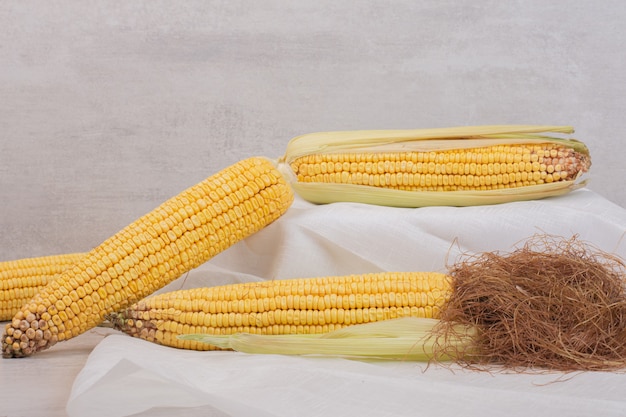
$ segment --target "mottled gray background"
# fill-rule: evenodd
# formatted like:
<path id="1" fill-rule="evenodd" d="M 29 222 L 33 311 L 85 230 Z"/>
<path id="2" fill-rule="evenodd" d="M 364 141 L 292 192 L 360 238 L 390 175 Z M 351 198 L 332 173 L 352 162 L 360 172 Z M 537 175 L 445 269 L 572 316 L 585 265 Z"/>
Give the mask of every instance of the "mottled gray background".
<path id="1" fill-rule="evenodd" d="M 626 208 L 623 125 L 626 106 L 626 66 L 624 50 L 626 11 L 624 0 L 590 1 L 503 0 L 379 1 L 90 1 L 0 1 L 0 260 L 87 250 L 173 195 L 235 161 L 254 154 L 279 157 L 289 139 L 303 133 L 332 130 L 441 127 L 483 124 L 567 124 L 576 127 L 576 137 L 588 143 L 594 160 L 589 188 Z"/>

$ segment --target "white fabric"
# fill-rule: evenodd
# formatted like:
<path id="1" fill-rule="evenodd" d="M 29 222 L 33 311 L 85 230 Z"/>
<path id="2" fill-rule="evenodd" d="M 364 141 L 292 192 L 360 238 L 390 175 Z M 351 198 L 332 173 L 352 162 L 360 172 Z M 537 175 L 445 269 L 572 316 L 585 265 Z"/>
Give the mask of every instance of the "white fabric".
<path id="1" fill-rule="evenodd" d="M 311 358 L 271 355 L 249 355 L 232 352 L 195 352 L 178 350 L 150 344 L 141 340 L 113 334 L 96 347 L 85 368 L 77 378 L 67 409 L 70 416 L 106 417 L 167 415 L 222 416 L 282 416 L 287 417 L 348 416 L 372 417 L 387 416 L 480 416 L 491 415 L 515 417 L 592 416 L 623 416 L 626 411 L 626 375 L 607 373 L 582 373 L 567 375 L 556 373 L 512 374 L 495 374 L 437 367 L 425 368 L 424 364 L 404 362 L 386 362 L 368 363 L 341 359 Z"/>
<path id="2" fill-rule="evenodd" d="M 76 379 L 67 406 L 69 416 L 191 415 L 274 416 L 395 416 L 436 415 L 581 416 L 585 415 L 626 416 L 626 375 L 610 373 L 491 374 L 430 367 L 424 372 L 420 363 L 369 363 L 339 359 L 249 355 L 232 352 L 190 352 L 159 346 L 123 335 L 113 335 L 99 344 Z M 533 235 L 545 233 L 568 238 L 576 234 L 581 240 L 626 259 L 626 210 L 583 188 L 566 196 L 546 200 L 467 208 L 439 207 L 412 209 L 382 207 L 345 203 L 317 206 L 298 199 L 285 215 L 267 228 L 239 243 L 170 285 L 163 290 L 246 281 L 398 270 L 443 271 L 461 255 L 494 250 L 509 251 Z"/>

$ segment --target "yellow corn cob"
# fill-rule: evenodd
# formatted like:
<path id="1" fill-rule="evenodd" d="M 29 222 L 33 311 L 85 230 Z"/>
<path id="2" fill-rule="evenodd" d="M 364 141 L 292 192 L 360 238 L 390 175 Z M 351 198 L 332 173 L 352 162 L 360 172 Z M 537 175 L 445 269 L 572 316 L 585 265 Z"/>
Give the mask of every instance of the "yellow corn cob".
<path id="1" fill-rule="evenodd" d="M 323 182 L 353 184 L 404 190 L 420 191 L 486 190 L 513 187 L 519 187 L 561 181 L 573 180 L 582 172 L 587 171 L 587 157 L 571 149 L 561 145 L 547 143 L 538 145 L 529 144 L 488 146 L 479 148 L 422 152 L 318 154 L 298 158 L 290 164 L 300 182 Z"/>
<path id="2" fill-rule="evenodd" d="M 195 350 L 213 350 L 214 346 L 190 340 L 177 339 L 179 335 L 192 333 L 215 334 L 230 334 L 242 332 L 256 334 L 315 334 L 324 333 L 350 325 L 410 316 L 415 317 L 437 318 L 441 307 L 449 294 L 448 278 L 446 274 L 425 272 L 391 272 L 318 278 L 289 279 L 180 290 L 155 295 L 142 300 L 128 308 L 107 316 L 114 327 L 130 335 L 171 347 Z"/>
<path id="3" fill-rule="evenodd" d="M 85 255 L 80 253 L 55 255 L 0 262 L 0 321 L 10 320 L 24 304 L 32 298 L 42 288 L 49 282 L 57 278 L 68 268 Z"/>
<path id="4" fill-rule="evenodd" d="M 281 162 L 281 168 L 291 180 L 293 188 L 304 198 L 315 203 L 327 203 L 337 201 L 350 201 L 399 206 L 454 205 L 460 206 L 497 203 L 541 198 L 566 193 L 579 186 L 575 181 L 590 168 L 589 151 L 582 142 L 536 134 L 545 131 L 571 134 L 571 128 L 554 126 L 481 126 L 461 128 L 397 131 L 374 131 L 330 132 L 305 135 L 292 139 Z"/>
<path id="5" fill-rule="evenodd" d="M 3 357 L 22 357 L 47 348 L 59 341 L 74 337 L 99 324 L 107 314 L 117 311 L 151 294 L 188 271 L 198 266 L 236 242 L 259 230 L 276 219 L 286 211 L 293 199 L 292 191 L 272 162 L 264 158 L 249 158 L 231 166 L 177 195 L 123 229 L 89 252 L 57 279 L 48 284 L 19 311 L 7 325 L 2 340 Z"/>

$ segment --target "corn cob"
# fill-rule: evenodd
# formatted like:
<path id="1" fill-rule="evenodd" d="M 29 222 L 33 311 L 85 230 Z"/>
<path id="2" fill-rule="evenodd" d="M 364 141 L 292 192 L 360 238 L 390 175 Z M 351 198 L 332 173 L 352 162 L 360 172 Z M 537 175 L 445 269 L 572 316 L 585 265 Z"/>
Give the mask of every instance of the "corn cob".
<path id="1" fill-rule="evenodd" d="M 190 333 L 221 334 L 245 333 L 258 334 L 316 334 L 325 333 L 350 325 L 384 320 L 401 317 L 438 317 L 440 307 L 447 298 L 449 285 L 447 275 L 439 273 L 411 272 L 395 272 L 315 278 L 287 279 L 180 290 L 154 295 L 107 317 L 114 327 L 135 337 L 171 347 L 195 350 L 215 350 L 215 346 L 190 340 L 182 340 L 177 336 Z"/>
<path id="2" fill-rule="evenodd" d="M 68 268 L 85 255 L 81 253 L 72 253 L 70 254 L 55 255 L 0 262 L 0 321 L 10 320 L 22 306 L 51 281 L 57 278 Z"/>
<path id="3" fill-rule="evenodd" d="M 102 322 L 105 315 L 121 309 L 151 294 L 240 240 L 259 230 L 276 219 L 286 211 L 294 198 L 291 190 L 272 162 L 264 158 L 249 158 L 231 166 L 177 195 L 123 229 L 89 252 L 58 278 L 50 282 L 18 311 L 6 327 L 2 342 L 3 357 L 18 357 L 27 356 L 82 333 Z"/>
<path id="4" fill-rule="evenodd" d="M 366 131 L 317 133 L 296 137 L 289 142 L 285 155 L 281 159 L 281 169 L 291 181 L 294 190 L 304 198 L 315 203 L 327 203 L 337 201 L 348 201 L 401 206 L 453 205 L 460 206 L 498 203 L 547 197 L 566 193 L 582 185 L 574 182 L 591 167 L 589 152 L 582 142 L 537 134 L 543 132 L 572 133 L 572 128 L 555 126 L 481 126 L 460 128 L 398 131 Z"/>

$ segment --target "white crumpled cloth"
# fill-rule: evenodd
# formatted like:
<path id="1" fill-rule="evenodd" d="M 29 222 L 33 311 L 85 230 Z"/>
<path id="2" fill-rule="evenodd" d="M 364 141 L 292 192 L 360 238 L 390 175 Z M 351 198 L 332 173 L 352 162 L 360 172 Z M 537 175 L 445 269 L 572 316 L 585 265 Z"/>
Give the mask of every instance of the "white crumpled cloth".
<path id="1" fill-rule="evenodd" d="M 108 337 L 96 347 L 83 371 L 77 377 L 67 410 L 70 416 L 108 417 L 125 416 L 273 416 L 296 417 L 339 416 L 377 417 L 384 416 L 506 416 L 510 417 L 599 416 L 624 416 L 626 412 L 626 374 L 618 374 L 595 372 L 564 375 L 556 373 L 514 374 L 488 373 L 433 366 L 425 370 L 425 364 L 405 362 L 384 362 L 370 363 L 340 359 L 268 355 L 250 355 L 233 352 L 195 352 L 178 350 L 150 344 L 134 338 L 114 335 Z"/>
<path id="2" fill-rule="evenodd" d="M 247 416 L 414 416 L 418 415 L 463 416 L 505 415 L 510 416 L 626 416 L 626 373 L 591 372 L 571 374 L 551 373 L 514 374 L 475 372 L 408 362 L 365 362 L 342 359 L 243 354 L 234 352 L 193 352 L 164 347 L 120 334 L 107 337 L 94 349 L 74 383 L 66 408 L 70 416 Z M 350 203 L 315 206 L 298 198 L 284 216 L 263 230 L 239 243 L 162 290 L 247 281 L 387 271 L 443 271 L 461 255 L 487 251 L 510 251 L 532 235 L 545 233 L 569 238 L 575 235 L 598 248 L 626 259 L 626 210 L 585 188 L 564 196 L 542 200 L 476 207 L 431 207 L 415 209 L 381 207 Z"/>

